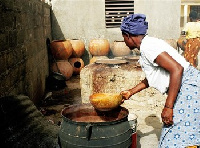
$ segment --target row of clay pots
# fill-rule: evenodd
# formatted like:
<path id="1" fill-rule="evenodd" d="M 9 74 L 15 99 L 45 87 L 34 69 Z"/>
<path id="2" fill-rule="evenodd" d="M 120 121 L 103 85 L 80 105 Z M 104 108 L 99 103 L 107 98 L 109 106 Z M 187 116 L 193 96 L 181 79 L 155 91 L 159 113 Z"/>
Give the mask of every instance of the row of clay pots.
<path id="1" fill-rule="evenodd" d="M 75 58 L 79 58 L 84 54 L 85 50 L 85 46 L 83 41 L 77 39 L 73 39 L 71 40 L 56 40 L 52 41 L 50 45 L 51 47 L 52 54 L 53 54 L 56 60 L 66 60 L 71 57 Z"/>
<path id="2" fill-rule="evenodd" d="M 85 50 L 85 46 L 82 40 L 74 39 L 72 40 L 56 40 L 51 42 L 51 47 L 52 53 L 57 61 L 57 64 L 60 71 L 68 80 L 72 75 L 73 74 L 79 74 L 81 69 L 84 67 L 84 63 L 82 59 L 80 57 L 84 54 Z M 90 41 L 89 46 L 89 50 L 90 52 L 93 57 L 90 61 L 90 63 L 92 63 L 96 61 L 98 56 L 102 57 L 104 56 L 106 57 L 110 51 L 110 45 L 107 39 L 95 39 Z M 126 45 L 124 41 L 114 41 L 111 50 L 114 56 L 122 56 L 129 55 L 131 51 L 130 50 Z M 52 71 L 58 71 L 56 65 L 56 63 L 52 63 Z"/>
<path id="3" fill-rule="evenodd" d="M 108 55 L 108 54 L 110 51 L 110 45 L 107 39 L 94 39 L 96 40 L 91 40 L 89 44 L 89 50 L 91 55 L 94 56 L 104 56 Z M 127 47 L 124 41 L 114 41 L 112 45 L 111 51 L 114 56 L 116 57 L 129 55 L 131 52 L 131 51 L 128 46 Z"/>
<path id="4" fill-rule="evenodd" d="M 72 40 L 56 40 L 51 42 L 51 49 L 54 56 L 57 60 L 66 60 L 71 57 L 74 57 L 79 58 L 84 54 L 85 50 L 85 46 L 82 40 L 74 39 Z M 110 45 L 107 39 L 93 39 L 95 40 L 91 40 L 89 44 L 89 51 L 92 56 L 107 56 L 110 51 Z M 117 57 L 120 56 L 125 56 L 130 54 L 131 53 L 130 49 L 126 45 L 124 41 L 114 41 L 112 45 L 111 51 L 113 55 Z"/>
<path id="5" fill-rule="evenodd" d="M 84 61 L 80 58 L 70 58 L 67 60 L 59 60 L 55 63 L 52 63 L 51 70 L 55 72 L 58 72 L 58 69 L 59 68 L 60 73 L 64 75 L 68 81 L 68 79 L 70 79 L 73 74 L 76 75 L 80 74 L 81 69 L 85 66 L 84 63 Z M 58 68 L 56 67 L 58 66 Z"/>

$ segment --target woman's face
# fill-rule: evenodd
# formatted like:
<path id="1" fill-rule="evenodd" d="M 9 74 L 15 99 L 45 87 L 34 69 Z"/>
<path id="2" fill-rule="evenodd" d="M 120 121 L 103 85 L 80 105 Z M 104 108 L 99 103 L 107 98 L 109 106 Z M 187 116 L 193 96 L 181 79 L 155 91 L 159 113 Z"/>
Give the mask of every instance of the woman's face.
<path id="1" fill-rule="evenodd" d="M 138 48 L 137 39 L 137 37 L 134 37 L 127 34 L 122 34 L 122 35 L 124 39 L 124 41 L 126 44 L 130 49 L 131 50 L 135 49 L 133 48 Z"/>

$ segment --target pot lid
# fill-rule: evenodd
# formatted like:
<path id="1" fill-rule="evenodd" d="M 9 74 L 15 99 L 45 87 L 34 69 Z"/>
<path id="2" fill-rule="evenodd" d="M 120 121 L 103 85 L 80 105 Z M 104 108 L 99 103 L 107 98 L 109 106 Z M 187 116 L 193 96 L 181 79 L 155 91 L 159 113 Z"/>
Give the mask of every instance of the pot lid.
<path id="1" fill-rule="evenodd" d="M 124 64 L 128 62 L 127 60 L 123 59 L 98 59 L 98 61 L 97 59 L 95 63 L 102 64 Z"/>

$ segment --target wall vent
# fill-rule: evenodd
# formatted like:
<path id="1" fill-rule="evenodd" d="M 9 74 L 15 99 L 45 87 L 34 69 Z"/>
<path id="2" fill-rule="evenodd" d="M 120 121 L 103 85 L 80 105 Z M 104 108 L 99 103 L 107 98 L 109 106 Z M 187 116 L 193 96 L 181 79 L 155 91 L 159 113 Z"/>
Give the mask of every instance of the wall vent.
<path id="1" fill-rule="evenodd" d="M 134 0 L 105 0 L 105 14 L 106 28 L 118 28 L 121 24 L 122 21 L 124 17 L 128 16 L 130 14 L 134 14 Z"/>

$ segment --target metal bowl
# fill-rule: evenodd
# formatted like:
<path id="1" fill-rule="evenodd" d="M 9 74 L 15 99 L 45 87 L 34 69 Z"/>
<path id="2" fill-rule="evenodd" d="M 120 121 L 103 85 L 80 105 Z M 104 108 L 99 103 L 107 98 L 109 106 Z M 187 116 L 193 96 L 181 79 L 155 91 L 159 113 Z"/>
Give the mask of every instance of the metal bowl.
<path id="1" fill-rule="evenodd" d="M 108 111 L 112 110 L 116 108 L 122 104 L 122 95 L 115 93 L 97 93 L 93 94 L 89 97 L 90 101 L 90 102 L 93 106 L 96 109 L 100 111 Z"/>

